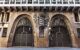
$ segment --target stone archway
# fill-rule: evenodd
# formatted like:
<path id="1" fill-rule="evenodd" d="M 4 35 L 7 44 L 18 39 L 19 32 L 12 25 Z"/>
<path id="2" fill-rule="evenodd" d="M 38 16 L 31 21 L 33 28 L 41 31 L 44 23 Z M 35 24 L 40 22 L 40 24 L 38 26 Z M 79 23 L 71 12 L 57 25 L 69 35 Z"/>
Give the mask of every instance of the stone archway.
<path id="1" fill-rule="evenodd" d="M 29 18 L 28 19 L 29 16 L 25 14 L 18 16 L 14 22 L 10 33 L 8 43 L 8 47 L 13 46 L 34 46 L 34 40 L 33 31 L 33 27 L 31 22 Z"/>
<path id="2" fill-rule="evenodd" d="M 65 16 L 60 14 L 56 14 L 58 15 L 54 15 L 51 20 L 50 26 L 51 30 L 50 28 L 49 41 L 49 47 L 72 47 L 72 41 L 70 33 L 68 29 L 68 28 L 67 24 L 65 20 L 66 20 Z"/>

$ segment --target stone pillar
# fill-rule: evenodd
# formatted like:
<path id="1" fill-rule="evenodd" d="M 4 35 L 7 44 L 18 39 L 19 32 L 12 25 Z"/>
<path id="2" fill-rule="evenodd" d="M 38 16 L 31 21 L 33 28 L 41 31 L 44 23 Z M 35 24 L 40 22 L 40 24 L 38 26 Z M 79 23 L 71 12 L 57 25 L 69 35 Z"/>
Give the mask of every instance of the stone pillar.
<path id="1" fill-rule="evenodd" d="M 44 30 L 44 37 L 39 37 L 39 33 L 36 33 L 35 40 L 35 47 L 48 47 L 48 41 L 47 30 Z"/>

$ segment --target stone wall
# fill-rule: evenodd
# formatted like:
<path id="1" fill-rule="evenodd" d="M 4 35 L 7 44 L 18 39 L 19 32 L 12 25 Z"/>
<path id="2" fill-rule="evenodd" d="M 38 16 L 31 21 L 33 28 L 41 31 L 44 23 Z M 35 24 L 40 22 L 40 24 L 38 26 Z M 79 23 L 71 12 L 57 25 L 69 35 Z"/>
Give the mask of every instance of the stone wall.
<path id="1" fill-rule="evenodd" d="M 0 47 L 6 47 L 10 44 L 8 44 L 8 40 L 11 38 L 9 38 L 11 31 L 11 29 L 14 29 L 12 27 L 15 20 L 18 16 L 22 14 L 26 14 L 30 16 L 28 17 L 30 20 L 33 26 L 34 42 L 34 46 L 37 47 L 48 47 L 49 43 L 48 37 L 49 39 L 48 35 L 50 34 L 48 33 L 50 31 L 48 30 L 47 31 L 49 31 L 45 33 L 43 34 L 45 34 L 44 38 L 39 38 L 38 35 L 39 35 L 38 31 L 35 30 L 39 28 L 36 27 L 36 24 L 34 20 L 34 15 L 38 13 L 39 14 L 40 13 L 44 13 L 42 12 L 10 12 L 10 16 L 8 26 L 7 37 L 2 38 L 4 37 L 0 37 Z M 66 16 L 65 17 L 69 20 L 69 23 L 66 24 L 69 24 L 69 28 L 71 32 L 70 31 L 71 35 L 72 43 L 73 47 L 78 47 L 78 43 L 77 32 L 75 27 L 74 18 L 74 14 L 73 13 L 65 12 L 48 12 L 49 20 L 47 30 L 48 28 L 49 30 L 49 27 L 50 21 L 53 16 L 57 14 L 61 14 Z"/>

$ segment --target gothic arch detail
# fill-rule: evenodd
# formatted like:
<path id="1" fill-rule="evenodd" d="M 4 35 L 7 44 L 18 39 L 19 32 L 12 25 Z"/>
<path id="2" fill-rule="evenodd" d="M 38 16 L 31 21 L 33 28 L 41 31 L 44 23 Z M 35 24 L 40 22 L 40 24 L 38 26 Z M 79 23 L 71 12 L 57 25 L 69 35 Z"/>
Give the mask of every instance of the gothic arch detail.
<path id="1" fill-rule="evenodd" d="M 14 22 L 9 36 L 8 43 L 8 47 L 11 46 L 34 46 L 34 39 L 33 36 L 34 38 L 33 33 L 33 26 L 30 19 L 27 17 L 31 17 L 29 15 L 23 14 L 21 15 L 20 15 L 16 18 Z M 25 37 L 25 35 L 26 35 L 26 36 Z"/>
<path id="2" fill-rule="evenodd" d="M 51 30 L 50 28 L 49 42 L 49 46 L 52 47 L 72 47 L 72 43 L 70 33 L 67 27 L 67 23 L 65 21 L 65 16 L 60 14 L 56 14 L 58 15 L 54 15 L 51 20 L 50 26 Z"/>

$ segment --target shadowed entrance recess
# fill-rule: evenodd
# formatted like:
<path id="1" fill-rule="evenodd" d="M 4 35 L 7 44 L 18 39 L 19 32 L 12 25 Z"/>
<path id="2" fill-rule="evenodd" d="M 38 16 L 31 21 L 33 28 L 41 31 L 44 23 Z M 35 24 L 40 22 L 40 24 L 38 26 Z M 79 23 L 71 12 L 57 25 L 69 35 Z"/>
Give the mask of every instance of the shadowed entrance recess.
<path id="1" fill-rule="evenodd" d="M 71 47 L 72 46 L 71 41 L 70 34 L 67 27 L 66 23 L 64 19 L 65 19 L 63 15 L 57 14 L 59 15 L 55 15 L 51 20 L 51 24 L 50 25 L 51 29 L 50 29 L 49 42 L 49 46 L 52 47 Z"/>
<path id="2" fill-rule="evenodd" d="M 17 24 L 15 31 L 14 38 L 13 36 L 12 46 L 33 46 L 34 44 L 33 34 L 32 25 L 30 21 L 30 20 L 25 17 L 22 17 Z"/>

